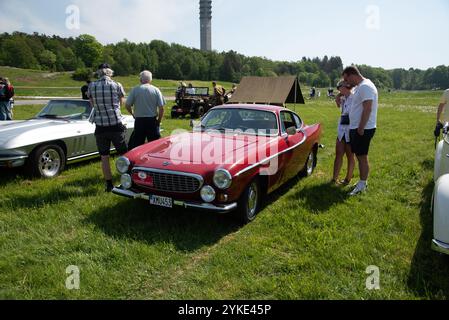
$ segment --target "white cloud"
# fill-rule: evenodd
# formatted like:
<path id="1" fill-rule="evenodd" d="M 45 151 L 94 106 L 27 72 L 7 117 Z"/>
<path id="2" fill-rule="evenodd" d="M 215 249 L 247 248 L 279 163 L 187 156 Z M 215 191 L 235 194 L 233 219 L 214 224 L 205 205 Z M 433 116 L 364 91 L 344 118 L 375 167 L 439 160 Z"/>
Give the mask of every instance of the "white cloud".
<path id="1" fill-rule="evenodd" d="M 9 32 L 16 31 L 24 31 L 31 30 L 40 32 L 45 33 L 51 33 L 53 28 L 52 29 L 51 24 L 40 17 L 37 17 L 33 12 L 31 7 L 22 2 L 17 1 L 15 2 L 4 2 L 1 4 L 0 15 L 0 20 L 2 25 L 2 29 Z"/>
<path id="2" fill-rule="evenodd" d="M 86 33 L 93 34 L 102 42 L 114 42 L 126 38 L 131 41 L 138 42 L 147 42 L 156 38 L 161 39 L 168 35 L 182 30 L 183 23 L 191 17 L 192 13 L 191 1 L 161 0 L 133 0 L 129 1 L 115 0 L 102 1 L 82 0 L 74 0 L 73 4 L 78 5 L 81 12 L 81 33 Z"/>
<path id="3" fill-rule="evenodd" d="M 185 32 L 186 43 L 192 43 L 197 36 L 195 27 L 198 14 L 198 0 L 182 1 L 176 0 L 72 0 L 67 1 L 67 5 L 77 5 L 80 10 L 80 30 L 70 30 L 66 28 L 65 23 L 66 14 L 65 9 L 61 10 L 60 16 L 55 16 L 54 12 L 50 15 L 37 14 L 33 7 L 39 4 L 35 2 L 2 2 L 0 10 L 0 18 L 2 29 L 9 32 L 13 31 L 38 32 L 48 34 L 57 34 L 63 36 L 77 36 L 84 33 L 93 34 L 101 43 L 114 43 L 126 39 L 135 42 L 149 42 L 154 39 L 179 39 L 179 33 Z M 51 1 L 41 1 L 40 6 L 51 7 Z"/>

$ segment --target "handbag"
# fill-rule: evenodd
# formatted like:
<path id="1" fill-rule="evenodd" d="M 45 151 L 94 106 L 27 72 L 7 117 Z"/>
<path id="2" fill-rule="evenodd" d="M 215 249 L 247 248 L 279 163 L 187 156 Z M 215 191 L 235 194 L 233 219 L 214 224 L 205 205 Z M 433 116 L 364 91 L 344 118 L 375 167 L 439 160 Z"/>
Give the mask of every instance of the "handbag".
<path id="1" fill-rule="evenodd" d="M 345 114 L 347 115 L 342 115 L 341 117 L 340 124 L 343 125 L 348 125 L 350 124 L 350 120 L 349 115 Z"/>

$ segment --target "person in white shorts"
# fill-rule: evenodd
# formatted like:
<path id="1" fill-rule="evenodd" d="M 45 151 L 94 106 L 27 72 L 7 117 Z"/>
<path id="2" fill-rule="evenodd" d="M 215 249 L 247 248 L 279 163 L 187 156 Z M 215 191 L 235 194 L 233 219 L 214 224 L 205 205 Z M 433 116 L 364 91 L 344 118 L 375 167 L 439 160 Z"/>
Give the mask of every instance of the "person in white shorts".
<path id="1" fill-rule="evenodd" d="M 349 114 L 353 96 L 352 90 L 353 86 L 341 80 L 336 87 L 340 92 L 336 99 L 337 106 L 341 109 L 341 116 L 339 119 L 338 130 L 338 134 L 336 142 L 336 155 L 334 165 L 333 178 L 331 182 L 338 185 L 349 185 L 352 179 L 355 166 L 355 158 L 350 145 L 350 123 Z M 348 165 L 346 177 L 343 181 L 339 181 L 339 176 L 343 163 L 343 159 L 345 154 L 346 154 Z"/>

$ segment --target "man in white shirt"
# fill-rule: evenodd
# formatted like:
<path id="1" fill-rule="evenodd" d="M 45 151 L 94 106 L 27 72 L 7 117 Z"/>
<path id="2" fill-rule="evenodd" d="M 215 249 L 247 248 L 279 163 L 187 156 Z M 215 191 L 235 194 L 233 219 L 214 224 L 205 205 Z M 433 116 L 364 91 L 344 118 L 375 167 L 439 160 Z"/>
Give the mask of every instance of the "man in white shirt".
<path id="1" fill-rule="evenodd" d="M 370 80 L 363 77 L 358 69 L 354 66 L 350 66 L 345 69 L 342 74 L 345 81 L 354 86 L 355 86 L 352 105 L 350 109 L 350 138 L 352 151 L 356 154 L 359 164 L 360 180 L 350 194 L 353 196 L 366 191 L 370 168 L 369 165 L 368 155 L 371 141 L 375 134 L 377 126 L 378 96 L 378 92 L 376 87 Z"/>

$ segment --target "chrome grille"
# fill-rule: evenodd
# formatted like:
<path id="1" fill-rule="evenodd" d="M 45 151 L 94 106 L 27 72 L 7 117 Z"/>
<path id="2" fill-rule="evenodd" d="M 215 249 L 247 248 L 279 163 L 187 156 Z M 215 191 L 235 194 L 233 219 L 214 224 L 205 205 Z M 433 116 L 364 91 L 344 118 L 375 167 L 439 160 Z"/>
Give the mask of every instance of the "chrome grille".
<path id="1" fill-rule="evenodd" d="M 179 172 L 152 169 L 142 168 L 134 168 L 133 173 L 145 172 L 148 176 L 152 178 L 153 185 L 149 186 L 139 182 L 138 179 L 134 182 L 145 187 L 146 187 L 152 190 L 168 192 L 181 193 L 193 193 L 198 191 L 202 187 L 203 183 L 203 179 L 201 176 L 197 175 Z"/>

